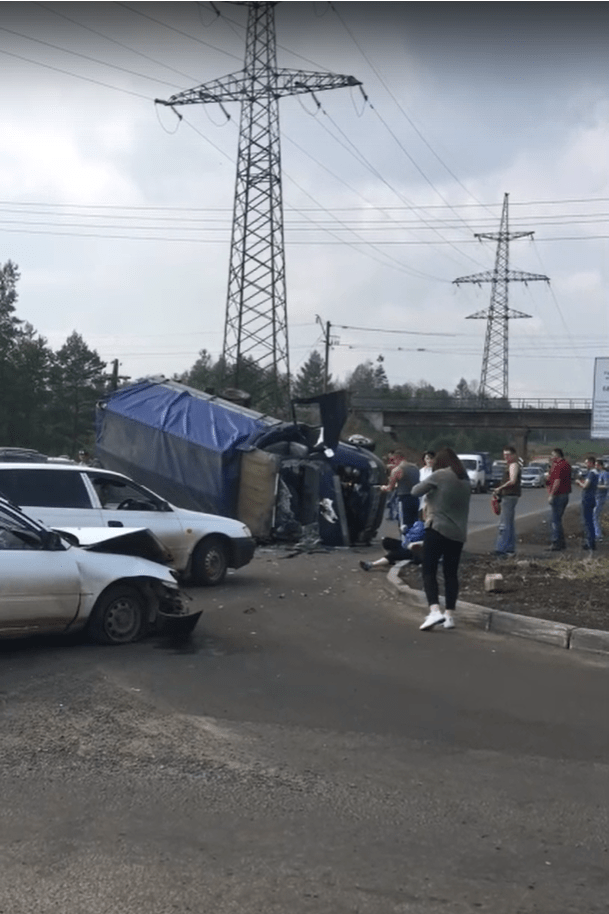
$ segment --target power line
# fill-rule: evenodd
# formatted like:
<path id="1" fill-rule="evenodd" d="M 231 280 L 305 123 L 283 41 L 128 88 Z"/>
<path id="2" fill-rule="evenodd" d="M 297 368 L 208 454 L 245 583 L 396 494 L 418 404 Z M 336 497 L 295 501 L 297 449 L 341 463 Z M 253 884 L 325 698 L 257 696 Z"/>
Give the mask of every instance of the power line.
<path id="1" fill-rule="evenodd" d="M 149 20 L 162 27 L 199 44 L 231 58 L 231 59 L 241 62 L 241 58 L 237 55 L 224 49 L 211 44 L 193 35 L 183 31 L 144 12 L 136 7 L 133 7 L 126 3 L 119 3 L 115 5 L 122 7 L 139 16 Z"/>
<path id="2" fill-rule="evenodd" d="M 50 12 L 54 15 L 79 27 L 133 54 L 168 70 L 190 81 L 192 78 L 190 74 L 187 74 L 144 53 L 131 46 L 124 43 L 65 14 L 48 4 L 42 3 L 37 3 L 38 6 Z"/>
<path id="3" fill-rule="evenodd" d="M 384 79 L 377 68 L 372 62 L 359 43 L 356 39 L 352 31 L 347 25 L 342 17 L 339 13 L 334 3 L 330 3 L 331 8 L 349 35 L 366 62 L 370 67 L 383 87 L 414 131 L 436 159 L 459 186 L 471 197 L 476 201 L 477 205 L 482 206 L 476 199 L 475 195 L 469 190 L 436 152 L 401 104 Z M 452 209 L 454 207 L 445 200 L 444 205 Z M 441 194 L 438 195 L 443 199 Z"/>
<path id="4" fill-rule="evenodd" d="M 144 95 L 135 91 L 117 87 L 94 78 L 81 75 L 50 64 L 28 58 L 24 56 L 4 49 L 0 49 L 0 54 L 32 64 L 76 79 L 91 83 L 98 86 L 116 91 L 138 98 L 151 102 L 153 98 Z"/>
<path id="5" fill-rule="evenodd" d="M 175 84 L 131 70 L 116 64 L 112 64 L 86 54 L 59 46 L 43 39 L 35 38 L 8 28 L 0 26 L 0 31 L 18 37 L 23 38 L 29 41 L 74 57 L 112 69 L 125 74 L 152 81 L 156 83 L 161 82 L 168 86 L 173 87 Z"/>

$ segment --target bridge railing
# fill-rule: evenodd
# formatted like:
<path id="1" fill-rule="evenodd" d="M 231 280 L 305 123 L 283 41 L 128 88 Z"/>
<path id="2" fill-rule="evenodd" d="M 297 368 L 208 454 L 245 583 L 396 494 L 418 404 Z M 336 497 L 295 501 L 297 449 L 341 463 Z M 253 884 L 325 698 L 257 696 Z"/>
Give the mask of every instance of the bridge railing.
<path id="1" fill-rule="evenodd" d="M 525 398 L 521 399 L 511 399 L 509 402 L 511 408 L 520 409 L 526 408 L 545 409 L 566 409 L 571 410 L 575 409 L 588 410 L 592 409 L 592 401 L 588 399 L 578 398 L 542 398 L 538 399 L 530 398 Z"/>
<path id="2" fill-rule="evenodd" d="M 486 399 L 466 398 L 462 399 L 450 398 L 373 398 L 353 396 L 351 400 L 351 407 L 357 409 L 382 410 L 389 411 L 393 409 L 399 410 L 408 409 L 436 410 L 457 409 L 478 410 L 517 409 L 527 409 L 550 410 L 554 409 L 569 410 L 591 410 L 593 402 L 589 399 L 577 398 L 520 398 L 505 400 L 498 398 Z"/>

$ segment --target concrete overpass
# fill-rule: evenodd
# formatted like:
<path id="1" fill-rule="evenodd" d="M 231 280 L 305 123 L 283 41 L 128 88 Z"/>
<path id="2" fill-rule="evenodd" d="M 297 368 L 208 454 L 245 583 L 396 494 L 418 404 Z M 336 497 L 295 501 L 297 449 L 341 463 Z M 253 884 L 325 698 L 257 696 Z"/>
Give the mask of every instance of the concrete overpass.
<path id="1" fill-rule="evenodd" d="M 365 419 L 378 431 L 388 432 L 407 443 L 409 431 L 417 428 L 460 429 L 474 428 L 478 429 L 506 430 L 525 463 L 528 458 L 528 438 L 532 430 L 579 430 L 590 433 L 592 417 L 591 401 L 583 400 L 547 400 L 475 401 L 455 401 L 447 404 L 437 400 L 368 398 L 353 396 L 350 404 L 352 413 Z"/>

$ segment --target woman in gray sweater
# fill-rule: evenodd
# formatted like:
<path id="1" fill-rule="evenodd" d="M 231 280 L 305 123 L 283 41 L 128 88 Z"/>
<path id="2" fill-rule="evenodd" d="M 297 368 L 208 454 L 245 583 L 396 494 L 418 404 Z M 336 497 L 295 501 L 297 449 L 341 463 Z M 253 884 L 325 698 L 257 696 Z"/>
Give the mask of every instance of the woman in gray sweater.
<path id="1" fill-rule="evenodd" d="M 466 470 L 454 451 L 448 447 L 439 451 L 432 464 L 433 472 L 426 479 L 413 487 L 412 494 L 416 496 L 426 496 L 426 523 L 424 539 L 422 569 L 424 587 L 430 611 L 419 629 L 430 630 L 441 623 L 446 630 L 454 628 L 454 613 L 459 589 L 458 570 L 462 549 L 466 539 L 471 490 L 471 486 Z M 445 588 L 445 612 L 440 609 L 437 575 L 439 563 L 442 558 Z"/>

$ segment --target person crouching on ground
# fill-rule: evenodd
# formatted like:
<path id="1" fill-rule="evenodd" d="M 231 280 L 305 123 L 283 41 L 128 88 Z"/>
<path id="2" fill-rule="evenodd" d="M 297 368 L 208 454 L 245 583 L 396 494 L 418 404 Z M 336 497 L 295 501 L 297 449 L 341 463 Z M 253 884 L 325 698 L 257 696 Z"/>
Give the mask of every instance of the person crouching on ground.
<path id="1" fill-rule="evenodd" d="M 399 562 L 411 562 L 415 564 L 420 564 L 419 551 L 417 547 L 421 547 L 424 535 L 424 522 L 416 521 L 407 531 L 401 540 L 391 537 L 383 537 L 382 542 L 383 549 L 387 552 L 384 556 L 372 562 L 359 561 L 360 568 L 365 571 L 378 570 L 391 566 Z"/>
<path id="2" fill-rule="evenodd" d="M 418 497 L 426 495 L 426 516 L 422 566 L 423 584 L 430 612 L 419 629 L 430 630 L 441 623 L 445 629 L 454 629 L 454 613 L 459 590 L 458 570 L 463 546 L 466 540 L 471 490 L 471 486 L 466 470 L 454 451 L 450 448 L 444 448 L 437 453 L 433 463 L 433 473 L 413 488 L 412 494 Z M 438 567 L 442 559 L 445 588 L 445 611 L 441 611 L 439 603 Z"/>

